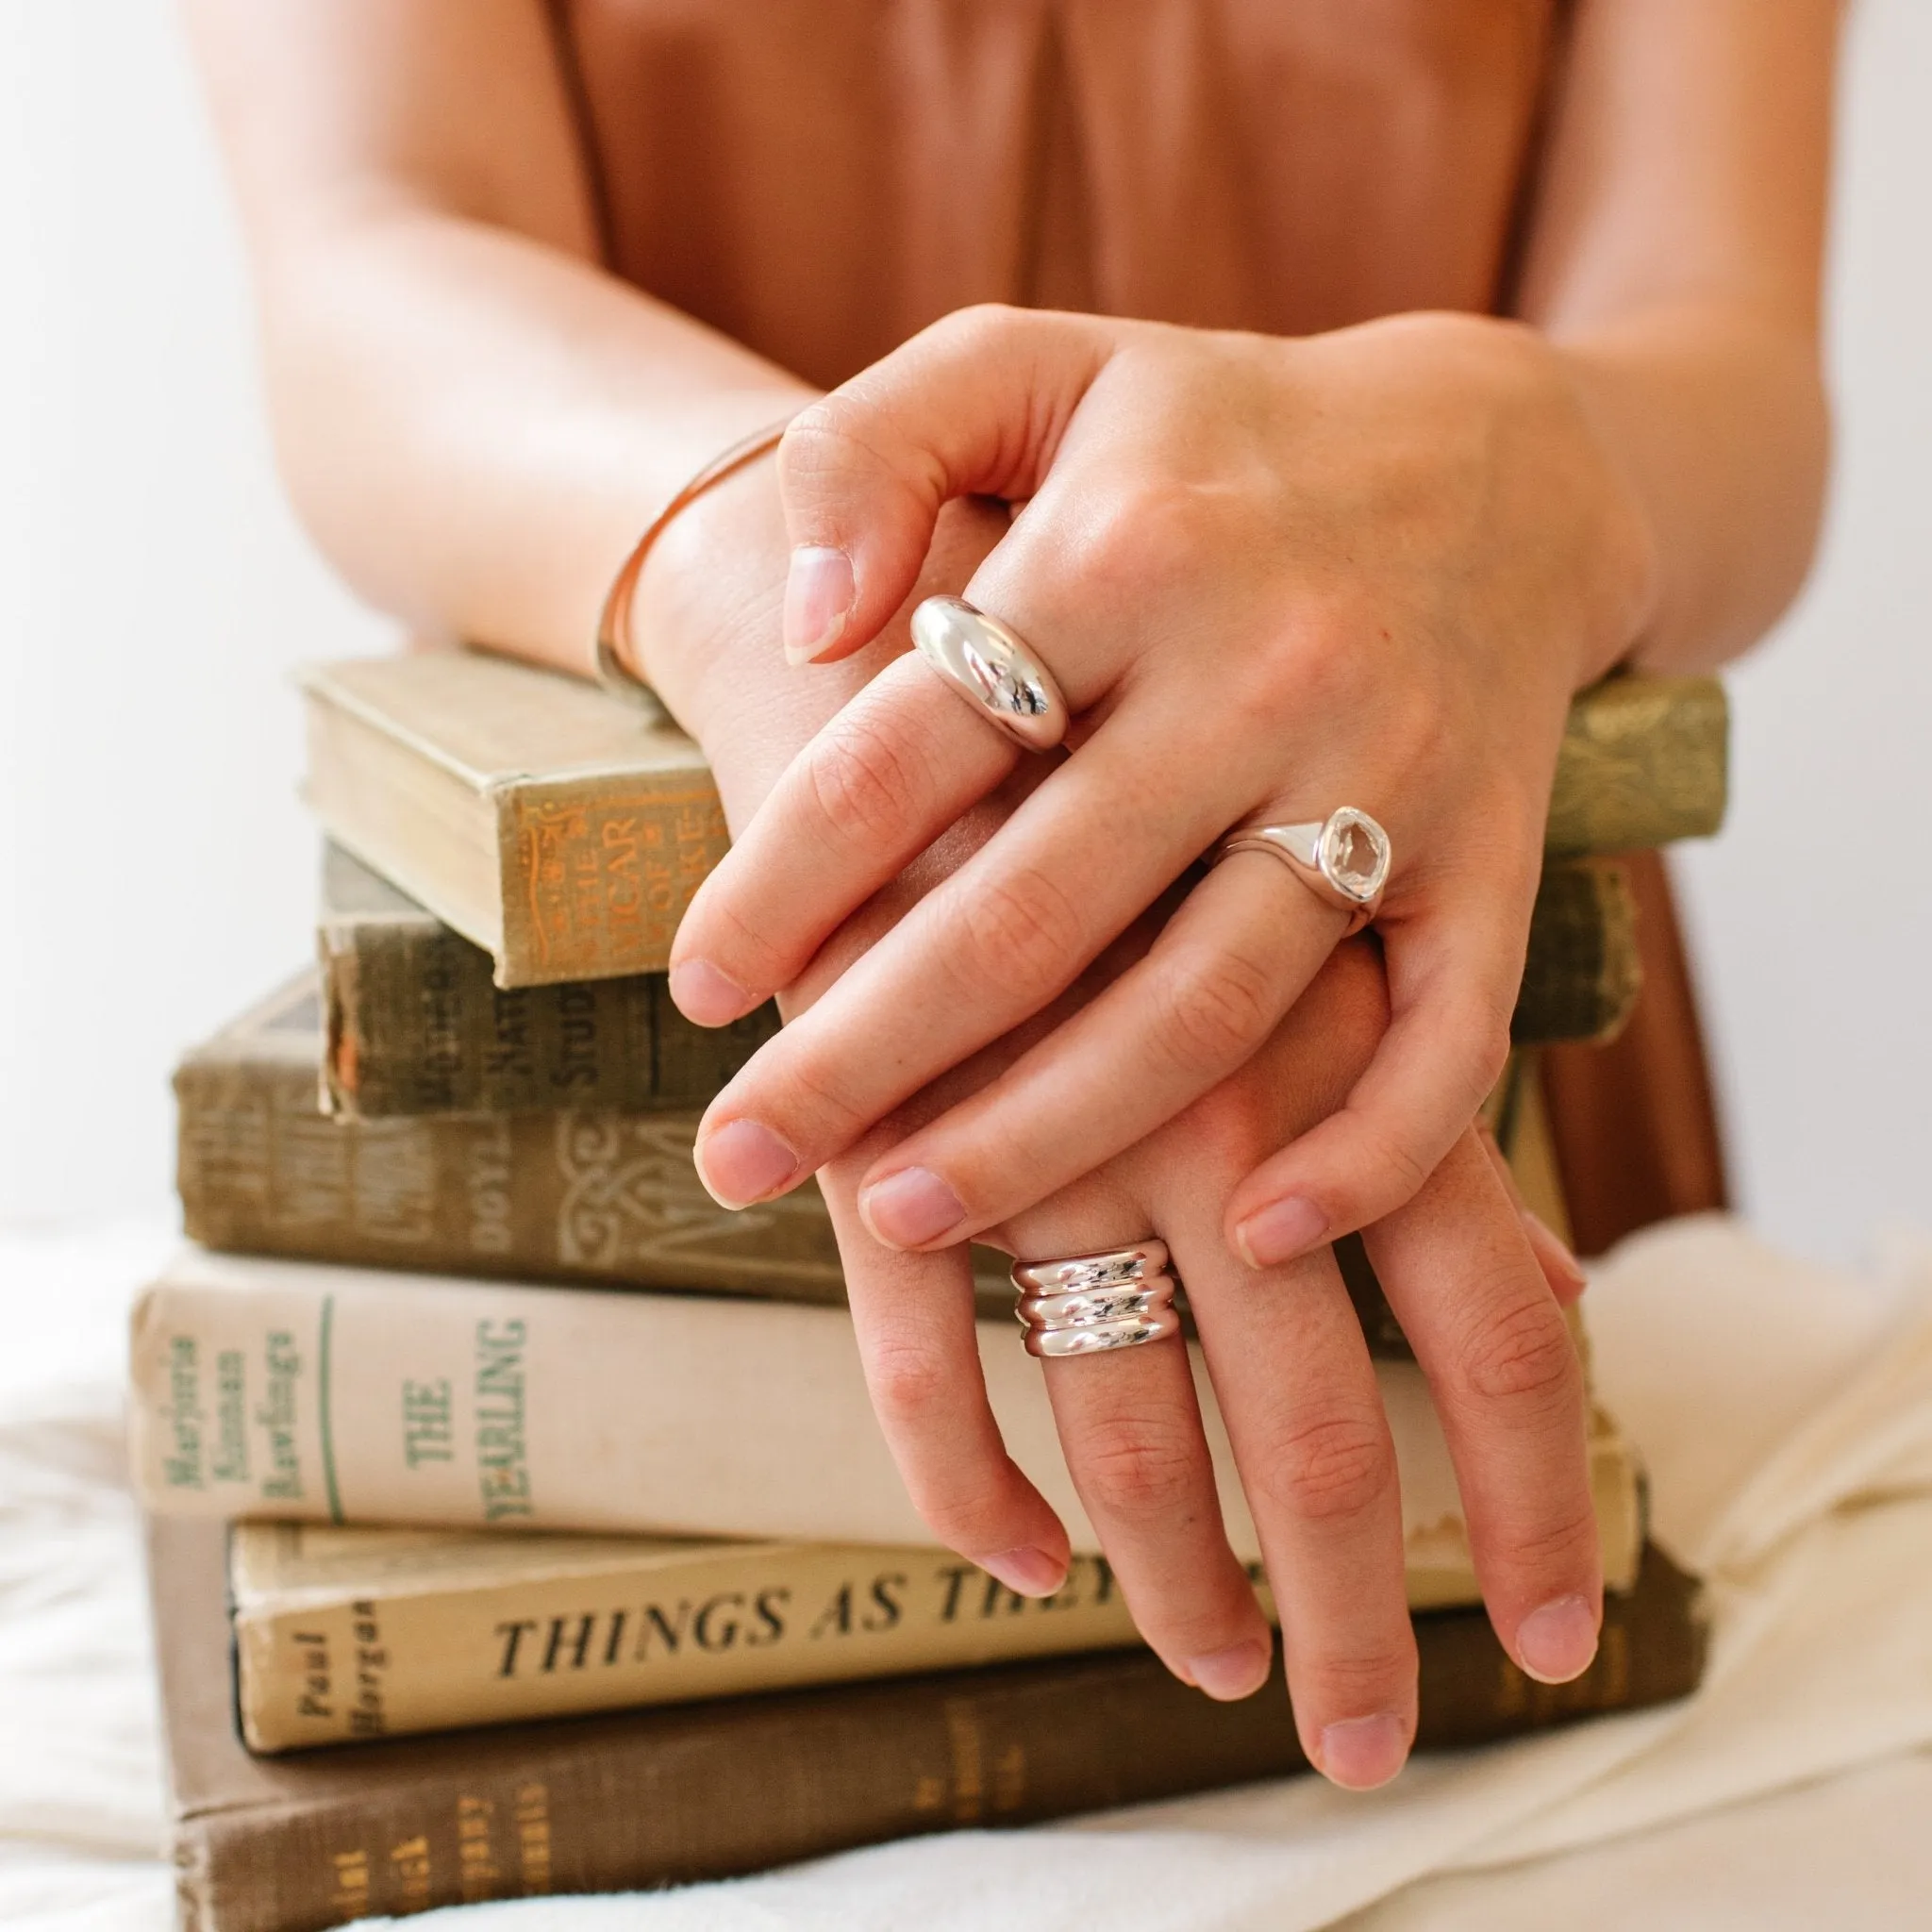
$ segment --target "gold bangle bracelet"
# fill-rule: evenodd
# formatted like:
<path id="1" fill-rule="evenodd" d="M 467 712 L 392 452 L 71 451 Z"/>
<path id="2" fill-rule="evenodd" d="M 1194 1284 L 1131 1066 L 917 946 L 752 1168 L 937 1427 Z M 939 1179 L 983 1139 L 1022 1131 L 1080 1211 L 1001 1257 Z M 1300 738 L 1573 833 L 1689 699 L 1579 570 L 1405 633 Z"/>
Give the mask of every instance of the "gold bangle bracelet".
<path id="1" fill-rule="evenodd" d="M 705 492 L 775 449 L 792 420 L 789 416 L 737 441 L 710 460 L 679 490 L 641 536 L 616 575 L 600 609 L 593 640 L 593 661 L 598 681 L 605 690 L 632 701 L 654 700 L 648 685 L 625 662 L 618 641 L 628 629 L 633 597 L 645 562 L 658 538 L 677 515 Z"/>

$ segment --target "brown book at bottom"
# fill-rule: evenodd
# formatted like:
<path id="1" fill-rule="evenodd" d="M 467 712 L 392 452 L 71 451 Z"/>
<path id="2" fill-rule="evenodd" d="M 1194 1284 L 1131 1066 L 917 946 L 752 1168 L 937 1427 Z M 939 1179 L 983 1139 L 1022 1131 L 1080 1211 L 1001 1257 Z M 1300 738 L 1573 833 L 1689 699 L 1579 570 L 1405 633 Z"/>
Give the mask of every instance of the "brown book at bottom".
<path id="1" fill-rule="evenodd" d="M 645 1889 L 739 1874 L 862 1845 L 955 1827 L 1015 1825 L 1263 1779 L 1305 1769 L 1279 1675 L 1253 1699 L 1223 1706 L 1180 1684 L 1145 1649 L 338 1748 L 300 1757 L 252 1758 L 237 1734 L 225 1598 L 224 1526 L 210 1522 L 155 1520 L 149 1543 L 182 1924 L 193 1932 L 308 1932 L 360 1917 L 500 1897 Z M 1652 1547 L 1631 1592 L 1607 1599 L 1600 1655 L 1582 1678 L 1557 1688 L 1532 1683 L 1507 1659 L 1479 1608 L 1418 1615 L 1423 1749 L 1474 1744 L 1688 1694 L 1702 1674 L 1706 1638 L 1699 1586 Z"/>

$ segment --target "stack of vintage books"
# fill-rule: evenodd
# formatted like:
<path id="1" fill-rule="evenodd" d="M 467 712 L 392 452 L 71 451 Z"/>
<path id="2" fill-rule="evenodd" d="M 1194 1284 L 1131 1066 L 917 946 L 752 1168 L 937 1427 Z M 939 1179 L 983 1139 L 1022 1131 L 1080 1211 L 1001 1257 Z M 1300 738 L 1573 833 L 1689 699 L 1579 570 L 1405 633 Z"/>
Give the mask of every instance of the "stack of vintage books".
<path id="1" fill-rule="evenodd" d="M 327 835 L 317 968 L 273 994 L 179 1068 L 180 1188 L 192 1246 L 144 1295 L 134 1321 L 132 1454 L 147 1509 L 184 1910 L 208 1932 L 285 1932 L 453 1901 L 695 1880 L 947 1825 L 1019 1823 L 1289 1772 L 1302 1763 L 1281 1687 L 1220 1706 L 1172 1679 L 1138 1638 L 1059 1459 L 1038 1365 L 1021 1351 L 1001 1263 L 982 1271 L 981 1357 L 1008 1444 L 1070 1524 L 1079 1554 L 1058 1596 L 1027 1602 L 928 1541 L 870 1418 L 828 1220 L 813 1191 L 737 1214 L 709 1201 L 690 1160 L 699 1109 L 777 1023 L 769 1012 L 716 1033 L 685 1023 L 659 977 L 677 916 L 725 838 L 703 758 L 670 724 L 570 680 L 472 653 L 331 664 L 308 675 L 309 797 Z M 1715 828 L 1724 797 L 1724 702 L 1710 682 L 1619 679 L 1576 701 L 1560 768 L 1510 1072 L 1491 1106 L 1529 1204 L 1564 1225 L 1533 1062 L 1540 1043 L 1609 1037 L 1638 994 L 1633 908 L 1611 854 Z M 1599 1659 L 1575 1684 L 1540 1687 L 1509 1665 L 1480 1610 L 1455 1482 L 1426 1389 L 1357 1242 L 1341 1250 L 1399 1446 L 1426 1749 L 1681 1695 L 1703 1661 L 1696 1586 L 1645 1541 L 1642 1474 L 1633 1448 L 1598 1411 L 1590 1452 L 1610 1599 Z M 1217 1420 L 1209 1413 L 1230 1534 L 1244 1559 L 1259 1556 Z"/>

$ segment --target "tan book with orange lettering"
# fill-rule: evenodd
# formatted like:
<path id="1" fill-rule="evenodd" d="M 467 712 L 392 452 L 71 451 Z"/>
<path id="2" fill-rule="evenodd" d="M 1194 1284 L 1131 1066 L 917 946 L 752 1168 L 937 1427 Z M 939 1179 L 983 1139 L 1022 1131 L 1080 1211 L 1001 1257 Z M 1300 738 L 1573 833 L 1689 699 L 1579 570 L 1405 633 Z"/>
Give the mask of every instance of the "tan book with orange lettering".
<path id="1" fill-rule="evenodd" d="M 659 709 L 621 701 L 582 681 L 475 651 L 443 651 L 312 666 L 301 674 L 308 727 L 308 799 L 333 838 L 443 922 L 494 956 L 496 985 L 513 988 L 663 970 L 680 913 L 729 841 L 705 756 Z M 1726 787 L 1724 692 L 1713 679 L 1629 677 L 1608 679 L 1574 699 L 1558 758 L 1546 833 L 1551 858 L 1626 851 L 1714 831 L 1723 815 Z"/>

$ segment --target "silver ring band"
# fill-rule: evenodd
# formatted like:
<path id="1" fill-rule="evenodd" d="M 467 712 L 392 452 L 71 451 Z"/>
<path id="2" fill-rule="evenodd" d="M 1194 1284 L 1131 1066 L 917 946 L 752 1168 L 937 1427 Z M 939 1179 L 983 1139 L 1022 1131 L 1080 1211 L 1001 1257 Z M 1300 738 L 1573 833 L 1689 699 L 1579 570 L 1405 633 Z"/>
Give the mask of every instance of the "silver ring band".
<path id="1" fill-rule="evenodd" d="M 1152 1238 L 1114 1249 L 1055 1260 L 1014 1263 L 1010 1271 L 1013 1284 L 1024 1294 L 1053 1294 L 1075 1290 L 1099 1289 L 1140 1280 L 1166 1270 L 1170 1257 L 1166 1243 Z"/>
<path id="2" fill-rule="evenodd" d="M 1263 851 L 1286 865 L 1321 901 L 1349 915 L 1348 935 L 1359 930 L 1376 917 L 1391 866 L 1391 843 L 1380 824 L 1357 807 L 1341 807 L 1323 821 L 1293 824 L 1243 825 L 1229 833 L 1211 856 L 1216 864 L 1236 852 Z"/>
<path id="3" fill-rule="evenodd" d="M 1177 1283 L 1166 1267 L 1169 1250 L 1158 1240 L 1150 1240 L 1116 1249 L 1051 1260 L 1015 1264 L 1010 1274 L 1019 1295 L 1016 1311 L 1026 1351 L 1037 1357 L 1057 1358 L 1129 1347 L 1179 1335 L 1180 1318 L 1173 1304 Z"/>
<path id="4" fill-rule="evenodd" d="M 1047 751 L 1061 743 L 1068 727 L 1069 710 L 1054 676 L 1033 650 L 1007 625 L 961 599 L 937 595 L 924 600 L 914 610 L 910 627 L 914 644 L 927 663 L 982 716 L 1027 750 Z"/>
<path id="5" fill-rule="evenodd" d="M 1051 1328 L 1080 1323 L 1110 1321 L 1127 1315 L 1147 1315 L 1172 1296 L 1171 1276 L 1156 1275 L 1144 1281 L 1103 1291 L 1082 1291 L 1052 1295 L 1021 1295 L 1015 1310 L 1024 1325 Z"/>

